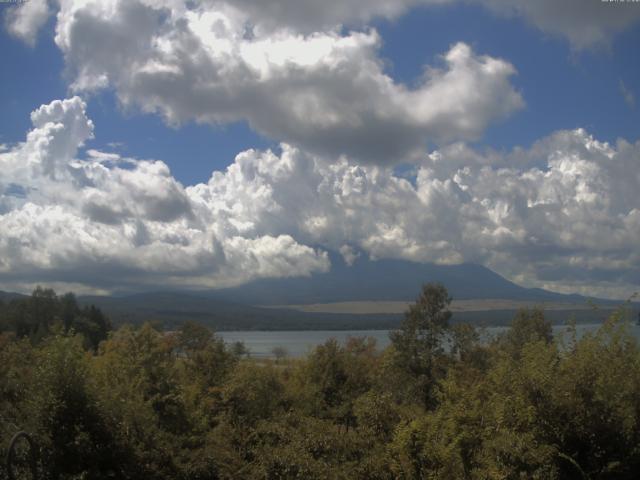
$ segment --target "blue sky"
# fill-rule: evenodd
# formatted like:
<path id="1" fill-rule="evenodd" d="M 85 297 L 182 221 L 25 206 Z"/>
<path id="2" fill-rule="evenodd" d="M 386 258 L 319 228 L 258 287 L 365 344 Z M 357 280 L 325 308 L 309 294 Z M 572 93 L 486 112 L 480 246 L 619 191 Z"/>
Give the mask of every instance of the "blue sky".
<path id="1" fill-rule="evenodd" d="M 459 5 L 448 5 L 437 8 L 419 8 L 395 21 L 382 21 L 378 27 L 384 40 L 382 55 L 390 61 L 390 74 L 400 81 L 410 84 L 421 75 L 425 64 L 431 64 L 450 45 L 458 41 L 468 42 L 479 52 L 507 59 L 517 68 L 518 72 L 512 83 L 521 91 L 527 106 L 506 121 L 491 127 L 478 143 L 500 148 L 511 148 L 518 145 L 527 145 L 557 129 L 587 128 L 599 138 L 614 142 L 619 136 L 633 141 L 640 136 L 640 108 L 627 105 L 620 90 L 620 81 L 635 92 L 640 84 L 640 62 L 637 57 L 640 43 L 640 27 L 635 27 L 611 39 L 610 45 L 602 45 L 586 50 L 576 51 L 565 38 L 540 32 L 521 18 L 499 18 L 479 6 Z"/>
<path id="2" fill-rule="evenodd" d="M 141 113 L 137 108 L 127 111 L 120 107 L 112 91 L 105 91 L 91 96 L 88 103 L 89 115 L 99 127 L 96 133 L 96 140 L 89 143 L 89 147 L 110 150 L 114 148 L 111 144 L 118 144 L 115 149 L 119 152 L 139 158 L 162 159 L 169 164 L 174 175 L 186 185 L 207 181 L 212 171 L 224 169 L 240 151 L 249 148 L 277 147 L 277 142 L 267 139 L 252 131 L 245 122 L 217 126 L 199 125 L 194 122 L 188 122 L 179 127 L 169 127 L 158 116 Z M 1 78 L 0 99 L 6 110 L 0 119 L 0 143 L 12 143 L 22 141 L 30 125 L 28 112 L 54 99 L 66 97 L 68 89 L 63 56 L 54 41 L 54 21 L 49 21 L 33 47 L 10 35 L 5 28 L 0 33 L 5 59 L 10 65 Z"/>
<path id="3" fill-rule="evenodd" d="M 19 5 L 0 5 L 4 21 L 0 36 L 6 66 L 1 77 L 0 158 L 0 224 L 0 288 L 28 289 L 41 278 L 74 289 L 107 293 L 126 276 L 131 288 L 185 287 L 214 288 L 262 277 L 308 275 L 331 268 L 328 251 L 341 251 L 347 264 L 359 255 L 440 263 L 478 262 L 523 285 L 622 297 L 639 289 L 638 206 L 640 131 L 640 6 L 636 3 L 569 0 L 558 7 L 552 0 L 536 2 L 495 0 L 445 1 L 426 0 L 317 2 L 284 0 L 198 3 L 160 0 L 110 0 L 96 4 L 64 0 L 32 0 Z M 104 280 L 86 276 L 89 266 L 111 272 Z M 412 180 L 407 186 L 398 172 Z"/>
<path id="4" fill-rule="evenodd" d="M 380 55 L 386 63 L 386 72 L 397 81 L 411 86 L 420 79 L 426 65 L 438 64 L 440 55 L 456 42 L 467 42 L 480 53 L 507 59 L 519 71 L 512 83 L 523 95 L 527 106 L 505 121 L 492 125 L 475 144 L 500 149 L 526 146 L 556 130 L 584 127 L 601 140 L 613 142 L 620 137 L 633 141 L 640 137 L 640 104 L 628 105 L 621 90 L 621 82 L 636 98 L 640 93 L 640 63 L 637 59 L 640 42 L 640 24 L 613 37 L 608 44 L 577 51 L 565 37 L 541 32 L 521 18 L 501 18 L 479 6 L 454 4 L 435 7 L 417 7 L 408 14 L 394 19 L 377 19 L 372 23 L 383 39 Z M 276 148 L 279 142 L 252 131 L 246 121 L 217 126 L 201 125 L 189 120 L 179 127 L 170 127 L 156 115 L 142 113 L 136 108 L 126 110 L 120 107 L 112 90 L 89 96 L 88 113 L 98 126 L 95 140 L 88 143 L 88 147 L 111 150 L 110 143 L 118 143 L 118 152 L 140 158 L 162 159 L 167 162 L 176 178 L 186 185 L 207 181 L 212 171 L 224 169 L 240 151 L 250 148 Z M 62 53 L 54 44 L 54 23 L 52 18 L 38 36 L 35 46 L 31 46 L 3 30 L 0 35 L 6 62 L 10 65 L 1 78 L 0 98 L 6 109 L 0 121 L 1 142 L 8 143 L 21 141 L 30 124 L 27 112 L 53 99 L 66 97 L 68 87 Z"/>

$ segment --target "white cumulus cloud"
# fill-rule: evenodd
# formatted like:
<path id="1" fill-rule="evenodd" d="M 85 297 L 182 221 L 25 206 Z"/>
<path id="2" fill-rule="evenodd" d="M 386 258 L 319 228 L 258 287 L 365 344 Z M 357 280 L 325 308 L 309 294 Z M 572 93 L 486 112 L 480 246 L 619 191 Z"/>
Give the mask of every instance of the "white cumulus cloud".
<path id="1" fill-rule="evenodd" d="M 191 121 L 218 124 L 246 120 L 254 130 L 279 141 L 283 141 L 331 159 L 344 155 L 362 162 L 388 163 L 416 157 L 431 143 L 477 139 L 491 123 L 502 120 L 525 104 L 510 82 L 516 70 L 508 61 L 477 53 L 464 43 L 454 44 L 429 68 L 413 88 L 396 82 L 385 73 L 378 51 L 381 40 L 374 29 L 344 31 L 337 25 L 309 32 L 285 25 L 272 29 L 259 28 L 261 3 L 158 1 L 135 0 L 61 1 L 58 11 L 55 41 L 63 53 L 74 92 L 87 92 L 112 86 L 123 106 L 160 114 L 170 125 Z M 394 11 L 401 7 L 378 1 L 374 11 Z M 364 8 L 365 1 L 341 10 Z"/>
<path id="2" fill-rule="evenodd" d="M 21 3 L 7 11 L 5 19 L 8 31 L 15 36 L 21 39 L 31 46 L 35 45 L 35 43 L 38 32 L 46 22 L 52 13 L 47 0 L 29 0 Z"/>
<path id="3" fill-rule="evenodd" d="M 524 100 L 510 82 L 517 70 L 508 61 L 475 52 L 465 43 L 452 44 L 411 88 L 387 76 L 379 51 L 382 38 L 365 23 L 376 17 L 395 18 L 419 4 L 447 3 L 427 0 L 318 2 L 310 0 L 212 0 L 197 2 L 178 0 L 32 0 L 6 11 L 9 31 L 33 45 L 39 29 L 55 11 L 55 41 L 63 53 L 72 90 L 84 94 L 112 87 L 123 106 L 161 114 L 170 125 L 194 120 L 218 125 L 245 119 L 258 132 L 282 142 L 279 151 L 244 150 L 224 172 L 214 172 L 208 182 L 184 188 L 163 161 L 126 158 L 115 152 L 79 149 L 93 138 L 93 126 L 79 97 L 45 104 L 31 114 L 33 126 L 22 143 L 0 148 L 0 281 L 5 285 L 24 285 L 34 281 L 48 281 L 106 291 L 137 286 L 175 285 L 213 288 L 269 276 L 307 275 L 330 267 L 325 249 L 339 251 L 348 264 L 364 253 L 374 258 L 398 258 L 437 263 L 478 262 L 526 285 L 620 296 L 633 292 L 640 284 L 640 202 L 640 145 L 620 140 L 613 145 L 598 141 L 582 129 L 557 132 L 531 146 L 506 153 L 473 149 L 463 142 L 479 138 L 485 129 L 523 106 Z M 578 49 L 602 44 L 640 19 L 637 6 L 588 0 L 517 2 L 476 0 L 500 15 L 522 17 L 550 35 L 563 35 Z M 411 175 L 395 175 L 393 166 L 411 160 Z M 426 156 L 426 143 L 438 148 Z"/>
<path id="4" fill-rule="evenodd" d="M 252 150 L 242 151 L 225 171 L 214 172 L 208 182 L 183 188 L 162 161 L 124 158 L 118 154 L 89 149 L 81 159 L 77 149 L 92 136 L 93 125 L 86 115 L 84 102 L 76 97 L 42 106 L 32 114 L 33 127 L 25 141 L 0 154 L 0 277 L 5 286 L 47 280 L 105 290 L 149 286 L 221 287 L 263 277 L 307 275 L 330 268 L 326 250 L 339 251 L 348 264 L 364 253 L 373 258 L 396 258 L 445 264 L 472 262 L 483 264 L 521 283 L 566 291 L 621 296 L 632 293 L 640 284 L 640 196 L 640 142 L 633 144 L 620 139 L 614 146 L 596 139 L 583 130 L 559 131 L 527 148 L 517 148 L 508 153 L 475 150 L 460 142 L 442 148 L 415 163 L 410 175 L 398 176 L 390 166 L 360 164 L 347 158 L 327 159 L 283 142 L 278 152 Z"/>
<path id="5" fill-rule="evenodd" d="M 538 0 L 534 1 L 526 0 L 476 0 L 501 16 L 517 16 L 521 17 L 541 30 L 552 35 L 566 37 L 574 48 L 581 49 L 597 46 L 606 45 L 616 33 L 623 31 L 640 21 L 640 10 L 636 2 L 624 2 L 604 0 Z"/>
<path id="6" fill-rule="evenodd" d="M 241 36 L 264 36 L 280 30 L 287 30 L 303 34 L 327 31 L 343 26 L 363 26 L 375 18 L 395 19 L 418 7 L 438 8 L 444 5 L 460 3 L 473 3 L 483 6 L 500 17 L 520 17 L 542 31 L 551 35 L 566 38 L 575 49 L 582 49 L 607 44 L 615 34 L 631 27 L 640 21 L 640 9 L 632 2 L 597 0 L 538 0 L 534 1 L 524 0 L 329 0 L 322 2 L 315 0 L 205 0 L 197 3 L 201 10 L 212 12 L 222 12 L 235 18 L 242 28 Z M 7 15 L 8 31 L 33 45 L 39 30 L 56 8 L 68 13 L 91 10 L 107 15 L 113 14 L 116 9 L 112 1 L 103 2 L 82 0 L 30 0 L 12 8 Z M 190 8 L 195 9 L 195 3 L 182 0 L 142 0 L 144 5 L 183 14 Z M 143 26 L 145 18 L 139 17 Z"/>
<path id="7" fill-rule="evenodd" d="M 194 212 L 194 204 L 182 185 L 172 177 L 166 164 L 160 161 L 124 159 L 115 154 L 90 151 L 86 159 L 77 159 L 77 149 L 92 136 L 93 124 L 85 115 L 85 104 L 79 97 L 41 106 L 32 115 L 33 129 L 28 133 L 26 141 L 0 155 L 0 274 L 4 284 L 23 284 L 32 281 L 52 281 L 86 285 L 105 290 L 138 286 L 169 285 L 201 287 L 233 284 L 264 276 L 306 275 L 329 268 L 326 254 L 298 243 L 288 234 L 262 235 L 257 233 L 245 236 L 225 218 L 199 218 Z"/>

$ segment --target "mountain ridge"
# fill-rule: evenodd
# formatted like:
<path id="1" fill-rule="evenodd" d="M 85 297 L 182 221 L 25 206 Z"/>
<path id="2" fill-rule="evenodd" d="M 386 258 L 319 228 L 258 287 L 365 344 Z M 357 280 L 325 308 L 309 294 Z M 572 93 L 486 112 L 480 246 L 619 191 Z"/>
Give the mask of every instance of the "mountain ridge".
<path id="1" fill-rule="evenodd" d="M 338 254 L 330 253 L 332 266 L 330 272 L 314 274 L 308 277 L 258 279 L 239 286 L 200 293 L 213 298 L 255 305 L 275 305 L 331 303 L 349 301 L 410 301 L 416 299 L 422 284 L 430 282 L 442 283 L 454 299 L 460 300 L 494 298 L 515 300 L 584 302 L 588 298 L 577 294 L 563 294 L 536 288 L 525 288 L 478 264 L 439 265 L 431 263 L 420 263 L 394 259 L 370 260 L 361 256 L 349 267 Z"/>
<path id="2" fill-rule="evenodd" d="M 96 305 L 118 324 L 157 321 L 167 328 L 174 328 L 186 320 L 193 320 L 208 325 L 217 330 L 314 330 L 385 329 L 397 327 L 402 317 L 401 311 L 366 309 L 359 312 L 335 310 L 334 305 L 341 302 L 362 303 L 412 303 L 418 295 L 422 284 L 430 282 L 441 282 L 455 301 L 475 305 L 490 299 L 498 301 L 493 309 L 479 308 L 462 311 L 452 306 L 453 321 L 469 321 L 485 324 L 501 325 L 508 324 L 517 308 L 507 308 L 503 305 L 545 305 L 550 318 L 557 323 L 564 321 L 573 313 L 582 321 L 601 321 L 618 301 L 595 299 L 603 308 L 599 313 L 585 308 L 590 299 L 577 294 L 567 295 L 536 288 L 521 287 L 487 268 L 476 264 L 445 265 L 423 264 L 401 260 L 371 260 L 361 256 L 350 266 L 337 254 L 331 252 L 332 270 L 307 277 L 259 279 L 236 287 L 209 291 L 177 290 L 150 291 L 108 296 L 78 295 L 78 302 L 84 305 Z M 7 301 L 23 295 L 0 291 L 0 299 Z M 331 308 L 315 308 L 319 304 L 330 305 Z"/>

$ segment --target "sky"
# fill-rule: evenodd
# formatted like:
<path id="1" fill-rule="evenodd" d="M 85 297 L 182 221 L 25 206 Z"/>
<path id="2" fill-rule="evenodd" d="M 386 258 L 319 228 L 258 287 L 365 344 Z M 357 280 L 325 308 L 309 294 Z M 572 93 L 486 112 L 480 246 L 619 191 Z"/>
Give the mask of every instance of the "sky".
<path id="1" fill-rule="evenodd" d="M 241 284 L 259 278 L 312 275 L 331 269 L 330 252 L 339 252 L 348 265 L 359 256 L 448 264 L 479 263 L 524 286 L 624 299 L 640 290 L 640 3 L 591 0 L 463 0 L 202 0 L 29 0 L 19 3 L 0 3 L 3 67 L 0 83 L 0 290 L 28 291 L 40 283 L 62 290 L 99 293 L 161 289 L 209 289 Z"/>

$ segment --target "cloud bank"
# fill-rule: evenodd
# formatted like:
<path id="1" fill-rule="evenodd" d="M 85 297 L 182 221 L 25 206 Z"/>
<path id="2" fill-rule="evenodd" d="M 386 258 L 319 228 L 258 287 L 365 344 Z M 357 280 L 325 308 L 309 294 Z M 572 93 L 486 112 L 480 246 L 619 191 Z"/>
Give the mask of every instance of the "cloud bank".
<path id="1" fill-rule="evenodd" d="M 5 19 L 10 32 L 33 45 L 42 26 L 55 13 L 55 41 L 64 56 L 71 91 L 86 96 L 103 89 L 112 89 L 124 107 L 160 114 L 171 126 L 190 121 L 214 124 L 247 121 L 254 130 L 283 143 L 277 151 L 244 150 L 224 172 L 214 172 L 209 182 L 186 187 L 177 182 L 163 161 L 127 158 L 117 153 L 81 149 L 92 140 L 94 128 L 79 96 L 41 106 L 31 114 L 32 125 L 23 143 L 0 148 L 0 278 L 6 288 L 23 288 L 37 280 L 103 291 L 170 286 L 205 288 L 238 284 L 255 278 L 306 275 L 330 269 L 327 250 L 339 251 L 350 264 L 360 255 L 442 263 L 477 262 L 526 285 L 610 296 L 626 296 L 639 288 L 640 146 L 620 140 L 614 145 L 597 141 L 583 129 L 557 132 L 529 147 L 505 153 L 470 149 L 468 141 L 480 138 L 487 127 L 523 107 L 525 101 L 511 83 L 517 69 L 506 60 L 475 52 L 468 44 L 456 43 L 424 69 L 424 75 L 411 88 L 388 77 L 379 54 L 381 38 L 367 23 L 376 18 L 394 19 L 419 5 L 430 9 L 456 0 L 353 0 L 321 2 L 310 0 L 210 0 L 199 2 L 180 0 L 32 0 L 9 10 Z M 518 16 L 550 35 L 566 37 L 575 50 L 602 45 L 640 19 L 637 6 L 593 0 L 538 1 L 471 0 L 502 16 Z M 402 176 L 393 168 L 410 161 L 412 170 Z"/>
<path id="2" fill-rule="evenodd" d="M 92 136 L 93 124 L 85 115 L 85 103 L 77 97 L 44 105 L 32 113 L 33 128 L 28 134 L 25 142 L 0 155 L 0 274 L 5 284 L 18 286 L 35 281 L 54 281 L 75 285 L 83 285 L 106 291 L 144 286 L 177 285 L 184 287 L 199 287 L 233 285 L 253 278 L 308 274 L 329 268 L 326 254 L 296 242 L 289 234 L 270 235 L 257 233 L 242 236 L 230 219 L 197 216 L 197 206 L 182 186 L 172 177 L 166 164 L 159 161 L 133 160 L 90 150 L 84 159 L 76 159 L 77 149 Z"/>
<path id="3" fill-rule="evenodd" d="M 607 46 L 615 35 L 629 28 L 640 21 L 640 10 L 635 2 L 625 2 L 601 0 L 539 0 L 535 1 L 525 0 L 474 0 L 478 3 L 483 4 L 498 15 L 503 16 L 521 17 L 531 24 L 544 32 L 555 36 L 567 38 L 573 48 L 578 50 L 587 48 Z"/>
<path id="4" fill-rule="evenodd" d="M 84 101 L 77 97 L 44 105 L 32 113 L 33 126 L 25 141 L 0 154 L 0 275 L 5 285 L 21 285 L 48 279 L 107 291 L 137 287 L 175 286 L 205 288 L 240 283 L 254 278 L 305 275 L 329 269 L 327 250 L 341 251 L 348 263 L 363 253 L 375 258 L 396 258 L 439 263 L 480 262 L 518 282 L 560 290 L 624 296 L 640 286 L 640 252 L 637 245 L 640 232 L 640 142 L 633 145 L 621 139 L 615 146 L 598 141 L 583 130 L 557 132 L 530 147 L 506 153 L 474 150 L 459 142 L 425 156 L 407 176 L 394 173 L 393 167 L 359 163 L 343 158 L 333 162 L 283 142 L 278 152 L 250 150 L 240 153 L 224 172 L 214 172 L 208 182 L 183 188 L 162 161 L 133 159 L 90 149 L 80 156 L 78 149 L 92 137 L 93 123 L 86 117 Z"/>
<path id="5" fill-rule="evenodd" d="M 424 75 L 411 86 L 398 83 L 385 72 L 384 61 L 379 55 L 380 35 L 366 23 L 376 18 L 395 18 L 416 7 L 435 8 L 455 0 L 355 0 L 320 2 L 309 0 L 213 0 L 194 2 L 183 0 L 33 0 L 7 11 L 8 30 L 32 44 L 49 15 L 55 12 L 55 41 L 63 54 L 72 92 L 80 94 L 113 88 L 122 107 L 161 115 L 170 126 L 192 121 L 217 125 L 245 121 L 259 134 L 331 160 L 344 156 L 362 163 L 387 164 L 418 159 L 425 150 L 452 142 L 478 140 L 489 125 L 503 120 L 524 106 L 524 101 L 511 82 L 517 70 L 508 61 L 477 53 L 464 43 L 455 44 L 424 69 Z M 604 44 L 615 34 L 640 20 L 640 9 L 631 4 L 611 4 L 597 0 L 537 1 L 471 0 L 502 16 L 520 16 L 547 33 L 567 36 L 575 49 Z"/>
<path id="6" fill-rule="evenodd" d="M 416 7 L 432 8 L 459 3 L 476 4 L 484 7 L 499 16 L 521 18 L 538 29 L 553 36 L 566 38 L 575 50 L 606 45 L 614 35 L 630 27 L 640 21 L 640 9 L 631 2 L 592 0 L 539 0 L 535 1 L 521 0 L 329 0 L 322 2 L 313 0 L 205 0 L 197 3 L 180 0 L 146 0 L 137 2 L 140 6 L 166 10 L 173 15 L 198 10 L 232 17 L 242 23 L 244 36 L 262 36 L 285 30 L 305 35 L 323 31 L 330 31 L 345 25 L 360 27 L 375 19 L 396 19 Z M 60 19 L 63 23 L 77 11 L 114 14 L 118 10 L 129 8 L 127 2 L 78 0 L 31 0 L 10 11 L 8 18 L 9 29 L 13 34 L 33 44 L 39 30 L 54 10 L 59 10 L 64 14 Z"/>
<path id="7" fill-rule="evenodd" d="M 74 92 L 88 92 L 109 87 L 114 89 L 122 106 L 160 114 L 168 124 L 175 125 L 194 120 L 201 123 L 222 124 L 244 120 L 255 130 L 268 137 L 294 145 L 327 158 L 337 158 L 344 155 L 362 162 L 387 163 L 415 158 L 423 152 L 427 142 L 438 144 L 456 140 L 477 139 L 490 123 L 506 118 L 525 103 L 509 82 L 516 69 L 506 61 L 473 52 L 468 45 L 459 42 L 443 54 L 437 65 L 428 67 L 422 80 L 413 88 L 397 83 L 386 74 L 377 52 L 381 40 L 374 30 L 340 32 L 338 27 L 306 33 L 283 26 L 274 30 L 253 23 L 252 9 L 242 9 L 234 3 L 205 2 L 191 8 L 180 2 L 112 1 L 98 2 L 62 2 L 56 25 L 56 42 L 64 54 Z"/>

